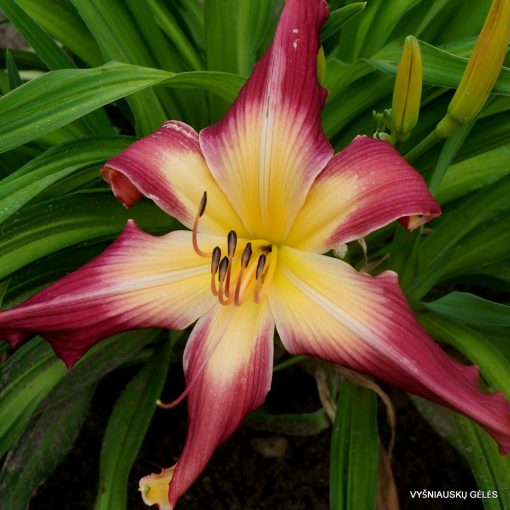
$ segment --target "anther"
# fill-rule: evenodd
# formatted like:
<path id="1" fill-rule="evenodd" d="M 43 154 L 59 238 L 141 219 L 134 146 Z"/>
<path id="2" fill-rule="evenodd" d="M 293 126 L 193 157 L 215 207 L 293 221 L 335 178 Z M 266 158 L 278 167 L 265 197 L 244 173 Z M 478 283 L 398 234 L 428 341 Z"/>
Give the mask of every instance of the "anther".
<path id="1" fill-rule="evenodd" d="M 237 236 L 236 232 L 232 230 L 228 234 L 227 238 L 228 244 L 228 257 L 231 258 L 234 256 L 237 244 Z"/>
<path id="2" fill-rule="evenodd" d="M 255 275 L 256 280 L 260 280 L 262 276 L 263 272 L 266 262 L 266 256 L 267 255 L 263 254 L 259 256 L 256 272 L 256 277 Z"/>
<path id="3" fill-rule="evenodd" d="M 215 279 L 216 274 L 217 274 L 220 263 L 221 255 L 221 250 L 218 246 L 214 248 L 212 253 L 211 268 L 211 290 L 213 295 L 217 296 L 218 292 L 216 288 Z"/>
<path id="4" fill-rule="evenodd" d="M 241 266 L 243 269 L 247 267 L 251 257 L 252 253 L 252 248 L 251 243 L 247 243 L 243 252 L 241 260 Z"/>
<path id="5" fill-rule="evenodd" d="M 202 217 L 205 211 L 207 203 L 207 191 L 204 191 L 204 192 L 201 199 L 198 212 L 199 217 Z"/>
<path id="6" fill-rule="evenodd" d="M 194 223 L 192 234 L 192 239 L 193 247 L 195 251 L 199 256 L 204 257 L 210 257 L 212 253 L 205 252 L 200 249 L 198 245 L 198 241 L 197 237 L 198 231 L 198 226 L 199 220 L 203 215 L 205 211 L 207 203 L 207 193 L 205 190 L 202 196 Z"/>
<path id="7" fill-rule="evenodd" d="M 220 283 L 224 281 L 227 271 L 229 263 L 229 259 L 225 256 L 221 261 L 219 265 L 219 271 L 218 278 L 220 282 Z"/>
<path id="8" fill-rule="evenodd" d="M 242 254 L 241 259 L 241 266 L 239 274 L 237 278 L 236 287 L 234 297 L 234 304 L 238 307 L 241 303 L 241 298 L 240 294 L 244 273 L 250 261 L 252 254 L 252 246 L 250 242 L 248 242 L 245 247 Z"/>
<path id="9" fill-rule="evenodd" d="M 230 299 L 225 299 L 226 295 L 228 298 L 228 294 L 225 291 L 225 277 L 227 273 L 229 266 L 229 258 L 225 256 L 221 261 L 219 267 L 218 276 L 219 282 L 219 286 L 218 297 L 221 304 L 226 304 L 230 303 Z"/>

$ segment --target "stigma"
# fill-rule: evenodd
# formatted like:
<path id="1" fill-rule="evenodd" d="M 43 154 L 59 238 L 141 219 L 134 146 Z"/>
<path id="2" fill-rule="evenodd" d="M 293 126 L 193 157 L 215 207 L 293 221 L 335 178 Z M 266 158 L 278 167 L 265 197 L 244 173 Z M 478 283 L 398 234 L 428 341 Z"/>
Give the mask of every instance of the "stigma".
<path id="1" fill-rule="evenodd" d="M 205 191 L 199 205 L 193 228 L 192 237 L 194 251 L 201 257 L 210 258 L 211 262 L 211 280 L 210 285 L 211 293 L 218 298 L 219 304 L 239 306 L 251 298 L 258 305 L 266 293 L 273 276 L 276 266 L 277 246 L 260 239 L 252 240 L 240 239 L 235 231 L 231 230 L 226 237 L 225 243 L 217 246 L 210 252 L 203 251 L 199 246 L 198 239 L 198 227 L 200 218 L 204 215 L 207 203 L 207 194 Z"/>

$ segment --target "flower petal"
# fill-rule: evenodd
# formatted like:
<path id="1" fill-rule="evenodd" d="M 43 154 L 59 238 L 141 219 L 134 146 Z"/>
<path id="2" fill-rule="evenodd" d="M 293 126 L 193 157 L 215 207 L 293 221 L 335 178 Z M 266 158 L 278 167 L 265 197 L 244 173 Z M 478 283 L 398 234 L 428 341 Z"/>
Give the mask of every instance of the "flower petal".
<path id="1" fill-rule="evenodd" d="M 332 149 L 323 132 L 319 116 L 327 94 L 317 81 L 317 55 L 319 47 L 319 29 L 327 17 L 328 9 L 325 0 L 287 0 L 281 16 L 273 43 L 263 58 L 257 65 L 236 101 L 222 121 L 199 132 L 200 144 L 210 169 L 220 186 L 235 208 L 252 237 L 278 242 L 284 239 L 304 201 L 307 192 L 316 175 L 321 171 L 332 156 Z"/>
<path id="2" fill-rule="evenodd" d="M 191 229 L 204 191 L 208 193 L 208 204 L 207 211 L 200 223 L 200 231 L 225 235 L 232 229 L 242 235 L 244 231 L 239 218 L 215 182 L 203 158 L 198 141 L 198 135 L 193 128 L 181 122 L 175 121 L 168 121 L 156 132 L 136 142 L 106 163 L 102 170 L 103 177 L 110 185 L 115 195 L 126 207 L 130 207 L 143 195 L 153 200 L 163 210 Z"/>
<path id="3" fill-rule="evenodd" d="M 272 370 L 274 324 L 266 301 L 260 304 L 246 303 L 239 307 L 217 305 L 197 323 L 186 347 L 184 361 L 186 380 L 190 390 L 188 397 L 188 432 L 183 452 L 175 468 L 169 489 L 171 508 L 201 473 L 216 448 L 230 436 L 248 413 L 261 405 L 270 387 Z"/>
<path id="4" fill-rule="evenodd" d="M 323 253 L 336 246 L 363 237 L 373 231 L 399 218 L 405 227 L 412 230 L 440 214 L 440 207 L 428 190 L 423 178 L 398 153 L 389 142 L 376 140 L 360 135 L 345 149 L 334 156 L 327 166 L 318 176 L 309 193 L 304 206 L 297 217 L 286 243 L 300 249 Z"/>
<path id="5" fill-rule="evenodd" d="M 397 275 L 390 271 L 375 277 L 356 272 L 352 267 L 337 259 L 281 247 L 278 260 L 279 264 L 274 277 L 269 295 L 270 306 L 282 341 L 290 353 L 315 355 L 332 362 L 348 366 L 463 413 L 486 428 L 498 442 L 502 452 L 510 453 L 510 404 L 500 393 L 484 394 L 478 388 L 478 368 L 464 366 L 451 360 L 426 333 L 414 318 L 398 285 Z"/>
<path id="6" fill-rule="evenodd" d="M 180 329 L 186 327 L 213 306 L 215 299 L 210 290 L 210 260 L 199 257 L 192 249 L 191 232 L 173 232 L 161 237 L 152 236 L 141 231 L 130 221 L 118 239 L 103 253 L 81 268 L 68 275 L 13 309 L 0 311 L 0 338 L 8 340 L 15 344 L 33 334 L 38 333 L 49 341 L 59 356 L 70 366 L 86 351 L 101 339 L 121 331 L 149 327 Z M 214 245 L 219 240 L 213 236 L 202 236 L 201 242 Z"/>

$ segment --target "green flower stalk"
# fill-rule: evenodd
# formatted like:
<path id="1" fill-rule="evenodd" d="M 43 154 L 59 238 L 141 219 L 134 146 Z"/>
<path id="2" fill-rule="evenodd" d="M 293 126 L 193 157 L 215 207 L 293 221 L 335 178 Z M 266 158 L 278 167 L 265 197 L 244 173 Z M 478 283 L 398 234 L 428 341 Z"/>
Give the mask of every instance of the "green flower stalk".
<path id="1" fill-rule="evenodd" d="M 412 36 L 408 36 L 405 40 L 402 56 L 399 64 L 393 93 L 392 108 L 389 120 L 393 139 L 398 142 L 403 142 L 409 137 L 410 133 L 417 123 L 419 115 L 422 87 L 422 61 L 420 48 L 417 39 Z"/>
<path id="2" fill-rule="evenodd" d="M 458 128 L 471 122 L 476 118 L 487 100 L 499 75 L 508 46 L 510 35 L 510 0 L 494 0 L 492 4 L 486 20 L 465 71 L 460 84 L 449 106 L 447 115 L 440 121 L 435 130 L 438 138 L 447 138 Z"/>

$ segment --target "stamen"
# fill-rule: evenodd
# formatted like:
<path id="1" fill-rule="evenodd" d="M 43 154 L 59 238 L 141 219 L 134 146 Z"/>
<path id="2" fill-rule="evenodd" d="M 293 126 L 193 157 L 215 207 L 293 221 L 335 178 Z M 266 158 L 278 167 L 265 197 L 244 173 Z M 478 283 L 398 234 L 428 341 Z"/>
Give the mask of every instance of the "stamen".
<path id="1" fill-rule="evenodd" d="M 207 203 L 207 193 L 205 190 L 202 196 L 194 223 L 192 234 L 192 239 L 193 247 L 198 256 L 209 258 L 208 257 L 212 256 L 210 252 L 205 252 L 200 249 L 198 245 L 198 238 L 197 240 L 198 230 L 197 232 L 199 220 L 203 215 L 205 211 Z"/>
<path id="2" fill-rule="evenodd" d="M 248 242 L 245 247 L 242 254 L 241 261 L 241 268 L 237 280 L 234 298 L 234 303 L 237 307 L 241 304 L 240 299 L 240 291 L 243 278 L 244 272 L 249 263 L 252 253 L 252 246 L 250 242 Z"/>
<path id="3" fill-rule="evenodd" d="M 276 269 L 277 263 L 277 254 L 278 250 L 276 245 L 273 245 L 271 251 L 271 258 L 270 263 L 266 265 L 265 270 L 257 280 L 257 284 L 254 296 L 254 301 L 258 304 L 261 300 L 265 294 L 269 285 L 273 278 Z"/>
<path id="4" fill-rule="evenodd" d="M 229 263 L 229 259 L 225 256 L 221 261 L 219 265 L 219 272 L 218 277 L 220 284 L 224 281 L 228 267 Z"/>
<path id="5" fill-rule="evenodd" d="M 260 301 L 260 290 L 264 280 L 264 270 L 266 262 L 266 256 L 267 255 L 263 254 L 259 256 L 256 272 L 256 286 L 254 296 L 254 302 L 258 304 Z"/>
<path id="6" fill-rule="evenodd" d="M 232 267 L 232 260 L 235 254 L 236 249 L 237 245 L 237 236 L 236 232 L 232 230 L 229 233 L 227 237 L 228 257 L 230 262 L 228 268 L 225 283 L 225 294 L 228 298 L 230 295 L 230 286 Z"/>
<path id="7" fill-rule="evenodd" d="M 262 274 L 265 266 L 266 260 L 266 256 L 267 255 L 263 254 L 259 256 L 256 272 L 256 278 L 257 280 L 261 279 Z"/>
<path id="8" fill-rule="evenodd" d="M 225 291 L 225 278 L 227 274 L 229 266 L 230 266 L 230 262 L 229 258 L 225 256 L 221 261 L 219 267 L 218 277 L 219 281 L 219 289 L 218 294 L 219 300 L 222 305 L 228 304 L 232 301 L 229 299 L 225 299 L 226 294 Z"/>
<path id="9" fill-rule="evenodd" d="M 237 236 L 236 232 L 232 230 L 228 234 L 227 238 L 228 244 L 228 257 L 231 258 L 234 256 L 237 244 Z"/>
<path id="10" fill-rule="evenodd" d="M 212 253 L 211 268 L 211 290 L 214 296 L 218 296 L 218 292 L 216 288 L 215 277 L 219 267 L 221 256 L 221 250 L 218 246 L 214 248 Z"/>
<path id="11" fill-rule="evenodd" d="M 252 246 L 250 242 L 249 241 L 246 245 L 242 255 L 241 262 L 241 266 L 243 269 L 246 268 L 250 260 L 252 253 Z"/>

